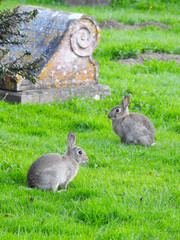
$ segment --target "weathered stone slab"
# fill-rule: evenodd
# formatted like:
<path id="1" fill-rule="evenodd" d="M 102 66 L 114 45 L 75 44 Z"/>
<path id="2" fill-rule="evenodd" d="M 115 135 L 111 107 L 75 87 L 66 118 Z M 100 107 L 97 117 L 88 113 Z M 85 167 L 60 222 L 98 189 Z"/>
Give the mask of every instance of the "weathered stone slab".
<path id="1" fill-rule="evenodd" d="M 79 6 L 77 5 L 85 6 L 83 5 L 92 6 L 103 6 L 101 7 L 105 6 L 110 5 L 108 4 L 112 1 L 110 0 L 63 0 L 64 3 L 68 5 L 74 5 Z"/>
<path id="2" fill-rule="evenodd" d="M 101 94 L 102 90 L 100 90 L 98 86 L 99 70 L 99 63 L 93 60 L 93 53 L 99 43 L 100 37 L 100 33 L 98 24 L 92 17 L 78 13 L 71 13 L 44 8 L 31 6 L 23 6 L 19 9 L 22 11 L 31 11 L 37 8 L 38 12 L 36 18 L 25 24 L 21 24 L 20 29 L 29 36 L 27 44 L 16 46 L 10 46 L 10 50 L 3 60 L 5 62 L 11 62 L 27 50 L 31 52 L 31 55 L 23 59 L 23 63 L 31 62 L 43 54 L 45 54 L 45 59 L 41 64 L 41 71 L 36 73 L 37 79 L 38 79 L 36 84 L 31 83 L 28 79 L 23 79 L 19 75 L 17 83 L 12 83 L 9 76 L 2 82 L 0 82 L 0 89 L 2 90 L 0 96 L 5 97 L 6 100 L 12 102 L 12 100 L 23 103 L 28 102 L 50 102 L 56 98 L 62 99 L 62 101 L 69 98 L 69 94 L 72 96 L 86 95 L 86 89 L 93 93 L 96 88 L 97 94 Z M 108 91 L 106 95 L 110 95 L 110 90 L 106 85 L 102 91 Z M 43 89 L 52 89 L 52 91 L 43 91 Z M 21 92 L 18 94 L 14 93 L 16 92 Z M 7 91 L 13 91 L 11 93 Z"/>
<path id="3" fill-rule="evenodd" d="M 31 56 L 24 59 L 24 62 L 30 62 L 42 54 L 46 55 L 45 61 L 41 64 L 42 72 L 37 73 L 38 79 L 38 83 L 34 85 L 29 81 L 22 79 L 19 75 L 19 80 L 17 84 L 12 84 L 7 78 L 5 84 L 1 83 L 0 88 L 9 90 L 20 91 L 29 89 L 46 88 L 56 88 L 79 85 L 83 84 L 87 85 L 96 83 L 98 80 L 98 76 L 99 68 L 98 63 L 94 61 L 92 55 L 98 44 L 100 37 L 99 28 L 95 20 L 89 16 L 77 13 L 70 13 L 37 7 L 27 6 L 22 6 L 21 10 L 29 11 L 38 8 L 38 14 L 35 19 L 31 20 L 29 24 L 22 24 L 21 27 L 29 37 L 27 44 L 23 46 L 11 46 L 10 51 L 4 60 L 4 62 L 10 62 L 21 55 L 26 50 L 32 52 Z"/>
<path id="4" fill-rule="evenodd" d="M 84 99 L 91 98 L 97 100 L 98 100 L 105 97 L 110 95 L 111 91 L 109 87 L 105 85 L 97 84 L 96 85 L 82 86 L 70 87 L 58 89 L 57 88 L 49 89 L 25 90 L 27 91 L 18 92 L 1 90 L 0 91 L 0 100 L 6 101 L 10 103 L 12 103 L 17 102 L 22 104 L 29 103 L 45 103 L 52 102 L 56 101 L 61 102 L 68 100 L 73 97 L 80 97 Z"/>

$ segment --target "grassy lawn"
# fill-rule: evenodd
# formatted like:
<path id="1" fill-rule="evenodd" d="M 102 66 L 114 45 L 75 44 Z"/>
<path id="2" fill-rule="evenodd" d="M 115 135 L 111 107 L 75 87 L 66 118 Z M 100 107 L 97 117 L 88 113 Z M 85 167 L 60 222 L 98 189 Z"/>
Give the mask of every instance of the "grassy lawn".
<path id="1" fill-rule="evenodd" d="M 116 61 L 118 52 L 131 54 L 133 52 L 139 53 L 149 51 L 180 54 L 180 5 L 162 4 L 158 0 L 154 8 L 146 7 L 117 8 L 83 7 L 68 7 L 57 1 L 4 0 L 0 9 L 9 8 L 18 4 L 29 4 L 49 7 L 66 11 L 82 12 L 93 16 L 99 21 L 111 19 L 128 24 L 139 23 L 145 21 L 159 22 L 171 25 L 170 29 L 150 27 L 139 30 L 102 30 L 100 43 L 93 57 L 100 63 L 100 72 L 99 83 L 109 85 L 112 91 L 111 96 L 99 101 L 90 99 L 84 100 L 74 98 L 64 103 L 55 103 L 36 105 L 24 104 L 26 105 L 10 104 L 0 100 L 0 191 L 0 224 L 1 228 L 0 239 L 54 239 L 117 240 L 121 239 L 144 240 L 150 239 L 163 240 L 161 239 L 172 240 L 180 239 L 180 129 L 180 65 L 174 61 L 168 62 L 154 60 L 148 61 L 141 65 L 124 65 Z M 81 166 L 77 176 L 68 186 L 67 192 L 57 193 L 26 189 L 27 183 L 26 178 L 27 172 L 32 162 L 41 155 L 50 152 L 64 154 L 67 144 L 66 138 L 70 129 L 75 132 L 77 139 L 77 145 L 83 147 L 89 158 L 88 166 Z M 113 131 L 107 115 L 111 108 L 120 103 L 123 96 L 128 93 L 132 94 L 131 102 L 129 107 L 131 112 L 139 112 L 148 116 L 156 127 L 156 146 L 148 147 L 120 144 L 120 139 Z"/>

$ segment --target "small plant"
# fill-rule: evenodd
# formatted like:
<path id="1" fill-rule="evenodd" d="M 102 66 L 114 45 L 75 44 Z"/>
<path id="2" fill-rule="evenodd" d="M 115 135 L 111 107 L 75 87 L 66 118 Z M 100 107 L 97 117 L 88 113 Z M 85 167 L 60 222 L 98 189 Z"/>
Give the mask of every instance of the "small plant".
<path id="1" fill-rule="evenodd" d="M 122 59 L 137 58 L 138 54 L 139 54 L 139 50 L 137 49 L 129 49 L 131 48 L 119 49 L 115 48 L 112 53 L 112 55 L 113 55 L 111 60 L 117 60 L 115 61 Z"/>
<path id="2" fill-rule="evenodd" d="M 3 60 L 6 55 L 10 51 L 9 47 L 15 45 L 22 45 L 27 42 L 28 36 L 23 33 L 19 27 L 20 23 L 27 23 L 37 15 L 37 9 L 29 12 L 23 11 L 25 12 L 20 12 L 18 6 L 12 10 L 11 9 L 0 11 L 0 80 L 1 82 L 7 79 L 13 82 L 17 82 L 17 75 L 27 79 L 34 83 L 36 82 L 36 77 L 35 72 L 40 70 L 39 64 L 44 58 L 44 56 L 41 56 L 32 62 L 22 64 L 22 61 L 25 56 L 30 56 L 31 53 L 28 51 L 23 52 L 20 56 L 14 59 L 10 62 L 4 62 Z"/>
<path id="3" fill-rule="evenodd" d="M 178 47 L 174 50 L 174 54 L 180 54 L 180 46 Z"/>

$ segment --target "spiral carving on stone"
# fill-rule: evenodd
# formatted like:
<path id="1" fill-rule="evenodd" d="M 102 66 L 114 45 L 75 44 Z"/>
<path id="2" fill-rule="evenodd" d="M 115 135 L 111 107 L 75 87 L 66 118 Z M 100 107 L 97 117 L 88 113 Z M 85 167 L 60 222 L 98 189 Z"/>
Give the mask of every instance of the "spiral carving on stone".
<path id="1" fill-rule="evenodd" d="M 93 20 L 89 17 L 87 18 L 83 18 L 78 21 L 73 28 L 73 29 L 71 37 L 71 45 L 74 52 L 79 56 L 88 56 L 92 55 L 92 54 L 96 48 L 99 42 L 100 37 L 100 33 L 99 28 L 94 20 Z"/>

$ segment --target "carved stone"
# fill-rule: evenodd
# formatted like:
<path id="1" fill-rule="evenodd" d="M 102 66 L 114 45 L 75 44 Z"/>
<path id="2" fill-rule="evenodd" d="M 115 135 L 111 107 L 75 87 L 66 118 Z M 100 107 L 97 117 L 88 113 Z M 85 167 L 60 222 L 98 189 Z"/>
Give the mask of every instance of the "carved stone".
<path id="1" fill-rule="evenodd" d="M 15 99 L 19 98 L 18 102 L 26 103 L 26 100 L 21 101 L 19 96 L 31 96 L 28 101 L 31 102 L 39 102 L 36 100 L 41 98 L 41 102 L 54 101 L 52 100 L 60 95 L 62 101 L 74 96 L 74 92 L 77 92 L 78 88 L 83 96 L 83 93 L 78 86 L 83 86 L 84 92 L 87 86 L 88 87 L 89 97 L 93 97 L 97 86 L 97 93 L 100 96 L 110 95 L 110 89 L 106 86 L 98 87 L 99 66 L 98 62 L 94 61 L 92 55 L 98 44 L 100 39 L 100 33 L 98 24 L 92 17 L 77 13 L 69 13 L 45 8 L 29 6 L 22 6 L 20 10 L 23 11 L 30 11 L 34 9 L 38 10 L 37 16 L 27 24 L 23 24 L 19 27 L 28 35 L 28 42 L 22 46 L 11 46 L 10 51 L 3 61 L 6 62 L 10 62 L 19 56 L 26 50 L 30 51 L 31 55 L 23 60 L 25 62 L 31 62 L 42 54 L 45 54 L 45 59 L 42 63 L 40 72 L 36 73 L 38 80 L 36 84 L 34 84 L 18 75 L 18 83 L 11 83 L 8 76 L 3 82 L 0 82 L 0 89 L 13 91 L 12 93 L 0 91 L 0 96 L 7 100 L 12 99 L 13 92 L 19 92 L 19 94 L 14 94 Z M 43 88 L 52 97 L 48 96 L 47 99 L 42 100 L 42 97 L 38 98 L 37 94 L 43 95 Z M 70 93 L 70 97 L 62 97 L 63 93 L 62 93 L 67 88 L 66 93 Z M 107 95 L 103 93 L 107 91 Z"/>

